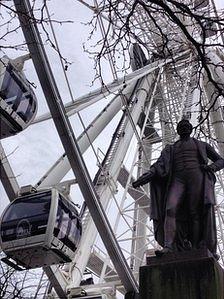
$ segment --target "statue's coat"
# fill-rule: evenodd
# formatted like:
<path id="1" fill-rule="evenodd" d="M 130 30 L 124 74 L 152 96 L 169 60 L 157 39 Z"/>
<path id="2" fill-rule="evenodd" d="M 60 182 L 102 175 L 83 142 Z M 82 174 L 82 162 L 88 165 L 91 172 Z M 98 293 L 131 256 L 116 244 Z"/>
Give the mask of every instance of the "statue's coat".
<path id="1" fill-rule="evenodd" d="M 154 174 L 153 178 L 151 181 L 151 204 L 150 217 L 153 221 L 155 238 L 160 245 L 164 247 L 164 225 L 166 206 L 166 199 L 169 189 L 170 183 L 172 179 L 172 171 L 174 147 L 175 144 L 171 145 L 167 145 L 161 153 L 159 158 L 150 168 L 150 172 Z M 215 215 L 214 211 L 215 199 L 214 187 L 216 179 L 214 173 L 206 171 L 208 172 L 204 172 L 204 178 L 203 211 L 201 218 L 201 226 L 203 229 L 203 234 L 202 239 L 206 247 L 212 252 L 216 252 L 217 240 L 216 234 Z M 193 138 L 197 146 L 201 162 L 201 164 L 207 165 L 210 158 L 213 162 L 210 166 L 214 172 L 224 168 L 224 159 L 208 144 Z M 186 212 L 186 208 L 182 207 L 182 210 L 180 209 L 176 219 L 177 223 L 176 244 L 177 248 L 183 248 L 183 240 L 186 235 L 186 229 L 185 229 L 188 216 Z M 186 205 L 187 200 L 185 202 Z"/>

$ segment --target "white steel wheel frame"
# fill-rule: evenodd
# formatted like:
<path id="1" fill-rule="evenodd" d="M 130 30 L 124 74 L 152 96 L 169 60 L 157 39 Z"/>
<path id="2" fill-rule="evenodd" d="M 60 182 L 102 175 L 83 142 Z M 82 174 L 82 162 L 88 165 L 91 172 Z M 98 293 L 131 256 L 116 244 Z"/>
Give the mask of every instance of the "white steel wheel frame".
<path id="1" fill-rule="evenodd" d="M 180 76 L 174 76 L 175 72 L 169 61 L 161 61 L 157 64 L 153 63 L 132 74 L 131 81 L 121 93 L 119 84 L 113 88 L 113 92 L 118 91 L 118 95 L 108 105 L 95 119 L 85 132 L 77 138 L 82 155 L 93 141 L 116 114 L 123 108 L 122 119 L 120 125 L 114 133 L 108 152 L 107 160 L 101 166 L 99 157 L 98 159 L 100 172 L 96 181 L 95 190 L 105 211 L 118 243 L 136 280 L 138 280 L 138 267 L 145 264 L 146 249 L 150 252 L 159 247 L 153 236 L 152 224 L 149 220 L 149 191 L 147 185 L 138 192 L 131 187 L 131 180 L 147 170 L 152 163 L 157 159 L 163 147 L 168 143 L 175 141 L 176 137 L 175 126 L 182 116 L 188 116 L 191 121 L 195 122 L 200 111 L 197 105 L 198 92 L 191 77 L 194 66 L 194 54 L 189 51 L 181 54 L 178 61 L 181 66 L 178 70 Z M 101 240 L 98 236 L 93 219 L 86 209 L 83 220 L 84 232 L 79 248 L 72 263 L 61 269 L 57 268 L 57 272 L 53 271 L 52 285 L 59 283 L 62 290 L 71 294 L 79 291 L 79 284 L 86 269 L 93 273 L 99 280 L 95 279 L 99 293 L 106 292 L 111 298 L 115 297 L 114 288 L 124 294 L 122 279 L 117 274 L 113 264 Z M 216 192 L 217 202 L 216 208 L 217 222 L 218 252 L 222 266 L 224 262 L 224 199 L 223 170 L 217 176 Z M 204 125 L 206 129 L 210 131 L 215 141 L 200 135 L 199 128 L 194 133 L 197 138 L 205 139 L 218 149 L 221 155 L 224 155 L 223 146 L 215 142 L 223 139 L 224 126 L 223 117 L 217 101 L 217 106 L 213 111 L 210 117 Z M 63 155 L 52 167 L 37 184 L 37 188 L 59 184 L 65 174 L 69 171 L 70 167 L 68 160 Z M 212 101 L 212 96 L 206 88 L 207 82 L 200 79 L 200 85 L 203 90 L 203 98 L 206 103 Z M 147 116 L 141 129 L 136 125 L 141 111 Z M 150 125 L 158 135 L 148 136 L 143 134 Z M 10 179 L 10 169 L 4 162 L 4 169 L 8 179 L 8 186 L 12 183 Z M 222 59 L 213 52 L 208 52 L 208 57 L 213 61 Z M 218 78 L 224 83 L 223 72 L 220 67 Z M 83 288 L 91 291 L 91 285 Z M 213 69 L 214 77 L 217 73 Z M 150 124 L 146 121 L 150 118 Z"/>

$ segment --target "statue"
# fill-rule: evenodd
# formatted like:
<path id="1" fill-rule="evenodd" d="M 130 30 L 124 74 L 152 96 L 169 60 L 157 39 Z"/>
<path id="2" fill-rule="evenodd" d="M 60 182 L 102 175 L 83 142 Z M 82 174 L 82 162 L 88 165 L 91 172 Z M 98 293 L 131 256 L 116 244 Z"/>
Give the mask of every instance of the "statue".
<path id="1" fill-rule="evenodd" d="M 218 259 L 216 252 L 217 243 L 215 217 L 214 211 L 215 199 L 214 187 L 216 179 L 214 173 L 224 168 L 224 159 L 209 144 L 190 137 L 193 128 L 190 122 L 184 119 L 179 122 L 177 126 L 177 132 L 180 137 L 178 141 L 171 145 L 167 145 L 162 151 L 160 156 L 156 162 L 150 167 L 149 171 L 138 178 L 132 185 L 136 188 L 150 182 L 151 202 L 150 218 L 153 220 L 155 240 L 164 248 L 161 250 L 157 250 L 155 255 L 160 256 L 169 252 L 189 250 L 192 248 L 208 248 L 216 259 Z M 208 158 L 214 163 L 208 165 Z"/>

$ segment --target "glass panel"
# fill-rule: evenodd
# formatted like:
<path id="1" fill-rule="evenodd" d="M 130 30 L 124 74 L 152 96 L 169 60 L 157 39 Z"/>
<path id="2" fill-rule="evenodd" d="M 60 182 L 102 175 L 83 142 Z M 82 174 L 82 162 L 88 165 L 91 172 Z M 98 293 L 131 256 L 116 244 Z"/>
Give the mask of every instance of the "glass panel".
<path id="1" fill-rule="evenodd" d="M 19 104 L 16 110 L 16 112 L 26 123 L 30 118 L 31 120 L 32 116 L 30 117 L 31 103 L 30 105 L 31 99 L 29 92 L 26 92 L 21 95 L 21 96 Z"/>
<path id="2" fill-rule="evenodd" d="M 58 235 L 58 237 L 61 241 L 62 239 L 67 237 L 67 233 L 69 224 L 70 217 L 69 219 L 69 213 L 67 213 L 62 209 L 60 217 L 60 221 L 59 225 L 60 229 Z"/>
<path id="3" fill-rule="evenodd" d="M 26 196 L 18 199 L 13 203 L 9 207 L 3 216 L 1 227 L 1 233 L 3 241 L 7 241 L 11 240 L 40 234 L 44 234 L 46 231 L 49 216 L 51 201 L 51 191 L 39 193 Z"/>
<path id="4" fill-rule="evenodd" d="M 34 96 L 32 95 L 31 90 L 27 90 L 27 88 L 23 83 L 19 77 L 17 77 L 11 65 L 8 65 L 6 69 L 6 70 L 1 88 L 0 95 L 6 102 L 7 104 L 11 106 L 14 111 L 26 122 L 28 122 L 32 117 L 35 111 L 36 105 L 33 105 L 33 102 L 35 102 Z"/>
<path id="5" fill-rule="evenodd" d="M 5 72 L 3 82 L 1 88 L 0 94 L 2 98 L 6 101 L 7 104 L 11 106 L 15 104 L 17 98 L 21 96 L 22 92 L 21 88 L 20 87 L 15 80 L 13 74 L 13 69 L 11 65 L 8 65 Z"/>
<path id="6" fill-rule="evenodd" d="M 80 241 L 81 235 L 82 232 L 79 218 L 76 217 L 78 216 L 73 216 L 71 220 L 71 223 L 68 237 L 71 241 L 73 243 L 77 245 L 78 245 L 79 241 Z"/>
<path id="7" fill-rule="evenodd" d="M 54 231 L 54 235 L 66 245 L 71 249 L 74 251 L 76 249 L 82 233 L 77 211 L 76 210 L 72 205 L 67 202 L 60 196 L 55 227 Z"/>
<path id="8" fill-rule="evenodd" d="M 18 219 L 27 218 L 33 217 L 38 215 L 49 214 L 51 198 L 51 191 L 47 192 L 31 195 L 17 199 L 8 209 L 5 214 L 3 218 L 3 223 L 6 222 Z"/>

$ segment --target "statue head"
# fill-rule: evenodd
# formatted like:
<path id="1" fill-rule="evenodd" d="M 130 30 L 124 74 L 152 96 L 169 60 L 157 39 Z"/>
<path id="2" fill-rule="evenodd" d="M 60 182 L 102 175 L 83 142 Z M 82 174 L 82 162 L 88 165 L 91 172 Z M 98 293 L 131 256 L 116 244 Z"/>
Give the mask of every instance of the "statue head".
<path id="1" fill-rule="evenodd" d="M 187 119 L 184 119 L 180 121 L 177 125 L 177 131 L 178 135 L 182 138 L 187 137 L 189 137 L 193 130 L 193 126 L 192 125 Z"/>

